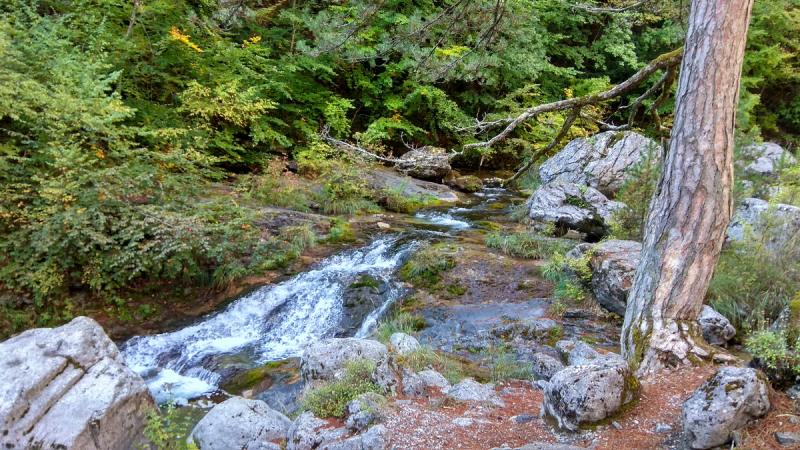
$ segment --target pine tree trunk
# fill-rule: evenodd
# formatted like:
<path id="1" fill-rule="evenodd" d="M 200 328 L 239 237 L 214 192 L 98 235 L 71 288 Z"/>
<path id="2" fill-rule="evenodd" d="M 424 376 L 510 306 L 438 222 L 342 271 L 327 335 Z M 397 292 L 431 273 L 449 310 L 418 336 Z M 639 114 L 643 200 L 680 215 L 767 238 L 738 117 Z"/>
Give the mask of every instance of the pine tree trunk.
<path id="1" fill-rule="evenodd" d="M 659 370 L 665 365 L 693 362 L 713 356 L 711 347 L 704 343 L 696 321 L 716 265 L 732 211 L 734 124 L 747 31 L 753 0 L 692 0 L 689 24 L 676 99 L 675 119 L 669 147 L 648 215 L 641 262 L 637 270 L 629 296 L 622 336 L 622 353 L 640 375 Z"/>

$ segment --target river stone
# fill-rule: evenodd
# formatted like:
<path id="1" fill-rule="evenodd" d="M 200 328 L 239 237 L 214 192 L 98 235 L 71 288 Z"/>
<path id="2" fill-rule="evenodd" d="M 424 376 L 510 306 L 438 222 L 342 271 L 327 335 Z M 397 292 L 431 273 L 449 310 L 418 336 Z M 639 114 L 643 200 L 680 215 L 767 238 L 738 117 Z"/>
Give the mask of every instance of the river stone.
<path id="1" fill-rule="evenodd" d="M 556 351 L 565 363 L 571 366 L 596 363 L 606 359 L 620 359 L 621 357 L 614 353 L 608 353 L 602 354 L 584 342 L 583 341 L 561 340 L 556 343 Z"/>
<path id="2" fill-rule="evenodd" d="M 460 200 L 459 195 L 453 190 L 445 185 L 421 180 L 402 175 L 390 169 L 378 166 L 374 166 L 363 171 L 364 178 L 369 188 L 374 191 L 401 190 L 401 196 L 407 199 L 412 198 L 418 198 L 421 196 L 431 196 L 443 202 L 456 202 Z"/>
<path id="3" fill-rule="evenodd" d="M 386 403 L 386 399 L 379 394 L 371 392 L 360 395 L 355 399 L 347 403 L 345 407 L 346 417 L 345 424 L 351 432 L 358 432 L 365 429 L 378 418 L 379 408 Z"/>
<path id="4" fill-rule="evenodd" d="M 694 449 L 708 449 L 731 442 L 733 432 L 764 416 L 768 410 L 770 405 L 766 377 L 761 373 L 751 368 L 725 367 L 719 370 L 693 393 L 684 403 L 682 409 L 682 417 L 684 438 L 689 446 Z"/>
<path id="5" fill-rule="evenodd" d="M 426 386 L 431 387 L 438 387 L 443 391 L 452 387 L 445 377 L 438 372 L 433 370 L 426 370 L 418 373 L 419 377 L 425 382 Z"/>
<path id="6" fill-rule="evenodd" d="M 577 431 L 581 425 L 595 423 L 609 417 L 619 411 L 621 407 L 633 401 L 638 393 L 638 381 L 632 373 L 628 364 L 622 358 L 603 358 L 592 363 L 567 367 L 554 375 L 544 389 L 543 412 L 556 420 L 560 428 Z"/>
<path id="7" fill-rule="evenodd" d="M 624 317 L 626 312 L 627 298 L 637 268 L 641 258 L 642 244 L 633 241 L 609 240 L 597 245 L 590 259 L 590 264 L 592 268 L 592 290 L 597 302 L 607 310 Z"/>
<path id="8" fill-rule="evenodd" d="M 325 421 L 315 417 L 311 412 L 307 411 L 297 417 L 289 430 L 286 450 L 309 450 L 321 448 L 342 438 L 348 435 L 347 428 L 337 428 L 328 425 Z"/>
<path id="9" fill-rule="evenodd" d="M 0 448 L 58 448 L 96 450 L 135 448 L 144 441 L 143 430 L 147 423 L 146 412 L 157 408 L 154 398 L 141 378 L 126 366 L 117 348 L 95 321 L 86 317 L 77 317 L 68 324 L 52 329 L 34 329 L 26 331 L 0 344 Z"/>
<path id="10" fill-rule="evenodd" d="M 360 435 L 349 438 L 343 441 L 333 443 L 323 446 L 321 450 L 386 450 L 386 442 L 388 435 L 388 430 L 382 425 L 376 425 Z"/>
<path id="11" fill-rule="evenodd" d="M 458 400 L 471 401 L 490 404 L 501 407 L 505 407 L 505 404 L 494 391 L 493 386 L 489 384 L 485 385 L 477 382 L 471 378 L 466 378 L 453 386 L 448 392 L 448 396 Z"/>
<path id="12" fill-rule="evenodd" d="M 743 149 L 743 153 L 750 158 L 754 159 L 744 170 L 746 174 L 755 174 L 767 177 L 771 177 L 775 175 L 780 168 L 796 164 L 797 160 L 787 151 L 783 149 L 780 145 L 773 143 L 762 143 L 764 144 L 750 146 Z"/>
<path id="13" fill-rule="evenodd" d="M 607 195 L 618 191 L 627 178 L 627 170 L 641 160 L 643 154 L 650 148 L 658 148 L 655 142 L 635 132 L 621 132 L 609 131 L 587 138 L 578 138 L 570 142 L 558 153 L 541 165 L 539 171 L 540 180 L 544 184 L 560 181 L 593 187 Z"/>
<path id="14" fill-rule="evenodd" d="M 733 217 L 726 231 L 727 242 L 743 242 L 755 238 L 764 244 L 766 249 L 775 253 L 785 251 L 790 241 L 800 235 L 800 207 L 784 204 L 776 204 L 772 205 L 768 202 L 755 198 L 748 198 L 741 201 L 735 210 Z"/>
<path id="15" fill-rule="evenodd" d="M 269 441 L 286 439 L 293 422 L 282 414 L 273 410 L 264 402 L 257 400 L 250 400 L 239 397 L 233 397 L 215 406 L 195 427 L 190 436 L 202 450 L 224 450 L 232 448 L 254 450 L 264 448 L 262 444 Z"/>
<path id="16" fill-rule="evenodd" d="M 800 444 L 800 433 L 796 432 L 775 432 L 774 436 L 779 444 L 783 446 L 788 446 Z"/>
<path id="17" fill-rule="evenodd" d="M 443 148 L 429 147 L 422 148 L 413 150 L 406 153 L 400 157 L 395 167 L 400 172 L 419 179 L 440 182 L 451 170 L 449 154 Z"/>
<path id="18" fill-rule="evenodd" d="M 413 352 L 420 349 L 420 345 L 416 338 L 404 333 L 394 333 L 390 338 L 390 343 L 395 350 L 398 354 L 403 355 Z"/>
<path id="19" fill-rule="evenodd" d="M 460 176 L 453 179 L 449 183 L 445 182 L 444 184 L 455 188 L 461 191 L 466 192 L 477 192 L 483 188 L 483 183 L 481 179 L 475 176 L 471 175 L 465 176 Z"/>
<path id="20" fill-rule="evenodd" d="M 558 372 L 564 369 L 563 364 L 555 358 L 544 353 L 534 353 L 531 358 L 531 370 L 536 380 L 543 380 L 548 381 Z"/>
<path id="21" fill-rule="evenodd" d="M 362 273 L 355 277 L 352 282 L 342 293 L 343 314 L 335 332 L 335 337 L 341 338 L 346 337 L 353 337 L 359 330 L 366 317 L 375 310 L 379 308 L 387 301 L 390 290 L 389 284 L 384 280 L 376 278 L 367 273 Z"/>
<path id="22" fill-rule="evenodd" d="M 394 392 L 398 381 L 395 375 L 389 366 L 391 359 L 387 347 L 379 342 L 365 339 L 349 338 L 339 339 L 334 338 L 317 341 L 306 347 L 301 362 L 301 375 L 307 388 L 317 381 L 324 381 L 339 378 L 349 360 L 366 359 L 376 364 L 376 369 L 371 380 L 387 391 Z"/>
<path id="23" fill-rule="evenodd" d="M 429 390 L 425 380 L 412 370 L 406 367 L 401 369 L 402 389 L 401 391 L 404 396 L 414 398 L 426 398 L 430 396 Z"/>
<path id="24" fill-rule="evenodd" d="M 725 345 L 729 340 L 735 336 L 736 331 L 732 324 L 723 316 L 708 305 L 704 305 L 698 320 L 701 326 L 703 337 L 709 344 L 716 345 Z"/>
<path id="25" fill-rule="evenodd" d="M 558 181 L 540 186 L 532 195 L 526 204 L 531 219 L 538 222 L 551 223 L 561 230 L 573 229 L 586 234 L 589 240 L 598 240 L 608 234 L 608 228 L 607 221 L 612 218 L 613 212 L 626 206 L 622 203 L 611 201 L 596 189 L 565 182 Z"/>

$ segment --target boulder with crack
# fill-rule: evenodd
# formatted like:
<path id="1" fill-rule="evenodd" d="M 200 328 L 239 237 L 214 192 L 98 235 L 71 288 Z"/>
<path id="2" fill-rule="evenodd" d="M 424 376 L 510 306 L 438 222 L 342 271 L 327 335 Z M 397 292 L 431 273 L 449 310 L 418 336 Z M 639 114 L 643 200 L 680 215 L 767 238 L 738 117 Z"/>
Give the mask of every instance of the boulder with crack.
<path id="1" fill-rule="evenodd" d="M 411 150 L 403 155 L 397 160 L 396 169 L 400 172 L 419 179 L 440 182 L 452 169 L 450 165 L 450 156 L 445 149 L 433 147 L 423 147 L 423 148 Z"/>
<path id="2" fill-rule="evenodd" d="M 250 400 L 239 397 L 234 397 L 215 406 L 195 427 L 190 436 L 202 450 L 224 450 L 232 448 L 252 449 L 261 448 L 261 443 L 277 440 L 281 441 L 287 438 L 292 421 L 282 414 L 271 409 L 265 402 L 257 400 Z"/>
<path id="3" fill-rule="evenodd" d="M 594 241 L 598 240 L 607 235 L 609 231 L 608 221 L 616 210 L 627 207 L 624 204 L 612 201 L 596 189 L 571 183 L 557 181 L 539 187 L 532 195 L 526 204 L 530 218 L 536 222 L 552 223 L 559 229 L 565 231 L 571 229 L 587 234 L 587 239 Z"/>
<path id="4" fill-rule="evenodd" d="M 770 407 L 767 381 L 763 374 L 751 368 L 725 367 L 718 371 L 692 394 L 684 403 L 682 409 L 683 434 L 687 444 L 694 449 L 709 449 L 731 442 L 733 432 L 763 417 Z"/>
<path id="5" fill-rule="evenodd" d="M 79 316 L 66 325 L 52 329 L 35 329 L 26 331 L 0 344 L 0 445 L 4 448 L 55 448 L 96 450 L 135 448 L 144 442 L 143 431 L 147 423 L 146 410 L 157 410 L 155 400 L 140 376 L 126 366 L 118 349 L 94 320 Z"/>
<path id="6" fill-rule="evenodd" d="M 611 416 L 619 411 L 624 406 L 635 400 L 638 394 L 639 384 L 626 361 L 620 358 L 602 358 L 588 364 L 570 366 L 554 375 L 544 389 L 543 414 L 551 417 L 557 421 L 559 427 L 572 431 L 578 431 L 581 425 L 595 423 Z"/>
<path id="7" fill-rule="evenodd" d="M 628 178 L 627 171 L 642 159 L 643 155 L 650 149 L 656 150 L 659 146 L 652 140 L 634 132 L 621 132 L 609 131 L 587 138 L 578 138 L 570 142 L 558 153 L 541 165 L 539 171 L 540 181 L 545 184 L 557 181 L 562 181 L 592 187 L 607 195 L 616 192 Z"/>

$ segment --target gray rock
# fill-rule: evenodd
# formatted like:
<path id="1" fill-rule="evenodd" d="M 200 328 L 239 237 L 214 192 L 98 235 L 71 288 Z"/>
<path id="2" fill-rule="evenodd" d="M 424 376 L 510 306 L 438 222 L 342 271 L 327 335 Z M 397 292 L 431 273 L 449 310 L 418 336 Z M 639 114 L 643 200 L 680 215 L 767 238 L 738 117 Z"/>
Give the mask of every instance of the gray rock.
<path id="1" fill-rule="evenodd" d="M 453 170 L 446 174 L 442 181 L 443 184 L 457 189 L 464 192 L 476 192 L 483 188 L 483 181 L 479 178 L 472 175 L 462 176 L 456 171 Z"/>
<path id="2" fill-rule="evenodd" d="M 263 444 L 269 441 L 286 439 L 293 422 L 282 414 L 273 410 L 264 402 L 257 400 L 250 400 L 239 397 L 233 397 L 215 406 L 195 427 L 190 436 L 202 450 L 223 450 L 234 448 L 252 450 L 264 448 Z"/>
<path id="3" fill-rule="evenodd" d="M 641 258 L 642 244 L 633 241 L 609 240 L 598 244 L 594 249 L 590 262 L 592 273 L 592 290 L 597 302 L 607 310 L 624 317 L 627 304 L 627 297 L 637 268 Z"/>
<path id="4" fill-rule="evenodd" d="M 404 396 L 414 398 L 426 398 L 430 396 L 429 390 L 425 380 L 412 370 L 405 367 L 401 370 L 402 386 L 403 384 L 401 392 Z"/>
<path id="5" fill-rule="evenodd" d="M 477 382 L 470 378 L 466 378 L 451 388 L 448 392 L 447 396 L 460 400 L 491 404 L 496 406 L 505 407 L 505 404 L 495 392 L 492 385 L 484 385 Z"/>
<path id="6" fill-rule="evenodd" d="M 346 419 L 345 424 L 351 432 L 357 432 L 365 429 L 379 418 L 379 409 L 386 403 L 386 399 L 378 393 L 370 393 L 363 394 L 346 404 Z"/>
<path id="7" fill-rule="evenodd" d="M 377 341 L 353 338 L 346 338 L 342 339 L 324 339 L 313 343 L 306 347 L 301 362 L 301 375 L 308 388 L 316 381 L 321 381 L 339 378 L 348 361 L 359 359 L 366 359 L 375 363 L 377 367 L 373 375 L 372 381 L 376 383 L 386 391 L 394 392 L 398 382 L 397 378 L 389 366 L 391 359 L 387 347 Z"/>
<path id="8" fill-rule="evenodd" d="M 655 432 L 660 434 L 665 433 L 671 432 L 672 431 L 672 427 L 670 425 L 662 423 L 660 423 L 656 425 Z"/>
<path id="9" fill-rule="evenodd" d="M 307 411 L 297 417 L 289 430 L 289 435 L 286 450 L 310 450 L 322 447 L 337 441 L 348 435 L 346 428 L 335 428 L 327 424 L 327 422 L 315 417 L 311 412 Z"/>
<path id="10" fill-rule="evenodd" d="M 343 441 L 337 442 L 323 446 L 321 450 L 385 450 L 388 433 L 387 429 L 382 425 L 376 425 L 360 435 L 349 438 Z"/>
<path id="11" fill-rule="evenodd" d="M 796 432 L 776 432 L 775 437 L 778 443 L 783 446 L 788 446 L 793 445 L 800 444 L 800 433 Z"/>
<path id="12" fill-rule="evenodd" d="M 638 382 L 625 361 L 620 358 L 605 358 L 590 364 L 571 366 L 555 374 L 544 391 L 543 412 L 558 421 L 558 426 L 576 432 L 582 424 L 594 423 L 607 418 L 619 411 L 621 407 L 633 401 L 638 393 Z"/>
<path id="13" fill-rule="evenodd" d="M 724 367 L 697 389 L 684 403 L 682 409 L 682 417 L 684 438 L 689 446 L 694 449 L 708 449 L 730 442 L 732 432 L 749 424 L 765 415 L 770 405 L 766 377 L 761 373 L 751 368 Z"/>
<path id="14" fill-rule="evenodd" d="M 490 334 L 495 337 L 508 341 L 518 338 L 527 339 L 539 339 L 548 337 L 548 331 L 558 326 L 554 320 L 546 318 L 540 318 L 540 319 L 517 321 L 496 326 L 490 330 Z"/>
<path id="15" fill-rule="evenodd" d="M 595 363 L 607 359 L 621 359 L 620 356 L 614 353 L 608 353 L 602 354 L 584 342 L 582 341 L 563 340 L 556 343 L 556 351 L 565 363 L 570 366 Z"/>
<path id="16" fill-rule="evenodd" d="M 773 143 L 765 143 L 758 145 L 754 145 L 744 149 L 744 153 L 749 157 L 755 159 L 744 169 L 745 173 L 752 174 L 757 174 L 766 177 L 771 177 L 775 175 L 780 168 L 796 164 L 797 160 L 787 151 L 783 149 L 780 145 Z"/>
<path id="17" fill-rule="evenodd" d="M 557 372 L 562 371 L 564 367 L 562 363 L 552 356 L 542 353 L 534 353 L 531 358 L 531 370 L 536 380 L 542 380 L 549 381 Z"/>
<path id="18" fill-rule="evenodd" d="M 558 181 L 540 186 L 532 195 L 526 204 L 531 219 L 539 222 L 552 223 L 559 229 L 573 229 L 586 234 L 593 239 L 599 239 L 608 234 L 608 227 L 607 222 L 612 216 L 614 211 L 626 207 L 621 203 L 612 201 L 594 188 L 563 182 Z"/>
<path id="19" fill-rule="evenodd" d="M 742 242 L 753 239 L 762 242 L 767 250 L 777 253 L 785 250 L 790 239 L 797 239 L 797 235 L 800 234 L 800 207 L 783 204 L 777 204 L 773 205 L 763 200 L 755 198 L 747 198 L 740 202 L 726 231 L 726 241 L 731 242 Z"/>
<path id="20" fill-rule="evenodd" d="M 512 418 L 515 422 L 516 423 L 521 425 L 530 421 L 538 418 L 538 415 L 526 414 L 522 414 L 512 417 Z"/>
<path id="21" fill-rule="evenodd" d="M 540 166 L 539 175 L 543 184 L 561 181 L 593 187 L 606 194 L 618 191 L 627 178 L 627 170 L 641 160 L 642 156 L 650 147 L 654 149 L 659 146 L 653 141 L 635 132 L 619 132 L 609 131 L 587 138 L 578 138 L 570 142 L 557 154 Z"/>
<path id="22" fill-rule="evenodd" d="M 402 189 L 401 195 L 405 198 L 418 198 L 421 196 L 432 196 L 443 202 L 456 202 L 460 200 L 459 196 L 455 191 L 444 185 L 432 182 L 420 180 L 399 174 L 393 170 L 381 167 L 374 167 L 364 170 L 364 178 L 367 183 L 369 188 L 376 191 L 395 190 Z"/>
<path id="23" fill-rule="evenodd" d="M 410 151 L 401 156 L 395 167 L 400 172 L 419 179 L 435 181 L 439 182 L 451 171 L 450 160 L 450 156 L 444 149 L 432 147 L 423 147 L 423 148 Z"/>
<path id="24" fill-rule="evenodd" d="M 723 345 L 736 335 L 736 330 L 727 319 L 708 305 L 704 305 L 703 309 L 698 319 L 702 329 L 703 338 L 710 344 L 715 345 Z"/>
<path id="25" fill-rule="evenodd" d="M 390 343 L 395 350 L 398 354 L 403 355 L 418 350 L 420 346 L 419 342 L 413 337 L 407 334 L 403 333 L 394 333 L 390 339 Z"/>
<path id="26" fill-rule="evenodd" d="M 425 382 L 426 386 L 431 387 L 437 387 L 443 390 L 449 389 L 451 386 L 447 379 L 438 372 L 433 370 L 426 370 L 418 373 L 418 376 Z"/>
<path id="27" fill-rule="evenodd" d="M 144 441 L 143 430 L 147 423 L 146 410 L 157 410 L 155 400 L 142 379 L 126 366 L 117 348 L 95 321 L 85 317 L 78 317 L 66 325 L 52 329 L 33 329 L 0 343 L 0 445 L 4 448 L 61 448 L 95 450 L 135 448 Z"/>

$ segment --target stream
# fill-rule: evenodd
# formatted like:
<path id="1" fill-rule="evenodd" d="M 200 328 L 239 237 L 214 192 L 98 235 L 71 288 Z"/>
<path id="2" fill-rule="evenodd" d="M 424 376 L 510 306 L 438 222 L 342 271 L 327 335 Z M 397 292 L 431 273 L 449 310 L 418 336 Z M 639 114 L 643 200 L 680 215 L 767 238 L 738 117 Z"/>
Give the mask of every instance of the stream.
<path id="1" fill-rule="evenodd" d="M 199 319 L 195 324 L 168 333 L 133 337 L 121 346 L 122 354 L 128 365 L 143 377 L 159 403 L 193 399 L 217 391 L 226 366 L 234 363 L 239 370 L 257 368 L 268 362 L 302 356 L 303 348 L 314 341 L 334 336 L 345 312 L 343 297 L 346 289 L 360 276 L 365 274 L 385 286 L 381 296 L 382 301 L 362 321 L 353 337 L 368 337 L 376 328 L 378 320 L 394 302 L 403 297 L 406 292 L 395 275 L 409 259 L 420 242 L 452 238 L 461 231 L 471 229 L 477 221 L 508 215 L 508 204 L 519 197 L 502 188 L 485 188 L 458 204 L 420 209 L 408 222 L 411 230 L 378 237 L 370 244 L 359 249 L 347 250 L 319 262 L 309 270 L 279 284 L 262 287 L 234 301 L 222 310 Z"/>

